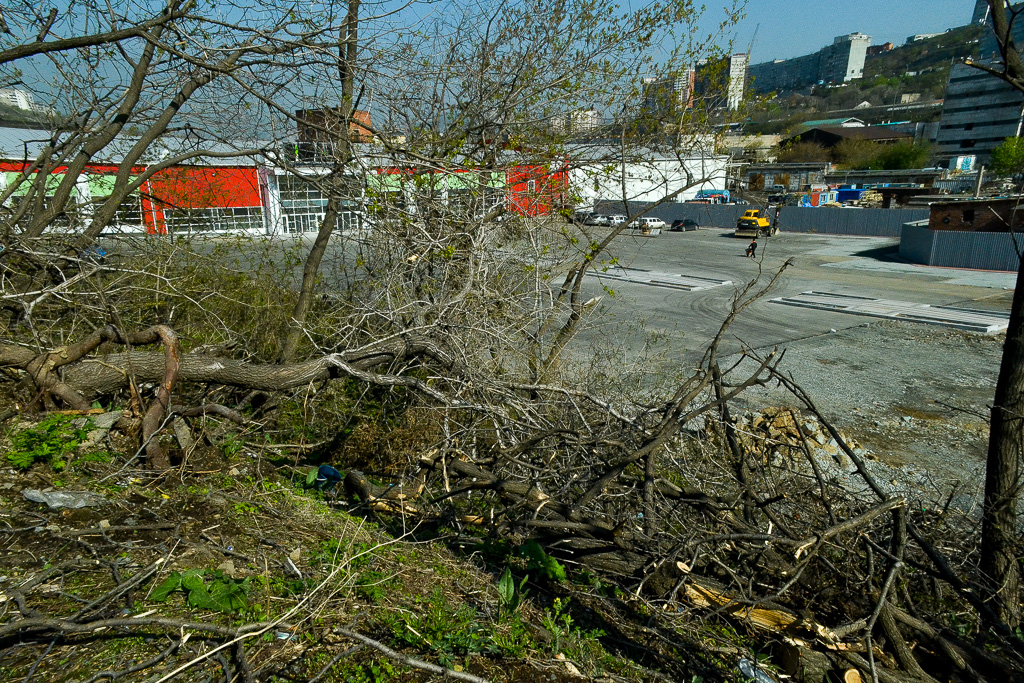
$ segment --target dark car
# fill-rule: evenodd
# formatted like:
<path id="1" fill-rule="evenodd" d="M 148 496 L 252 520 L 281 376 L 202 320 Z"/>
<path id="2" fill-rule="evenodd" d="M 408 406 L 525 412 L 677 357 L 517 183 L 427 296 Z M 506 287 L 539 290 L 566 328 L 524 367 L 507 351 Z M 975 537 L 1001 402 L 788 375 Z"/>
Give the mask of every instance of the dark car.
<path id="1" fill-rule="evenodd" d="M 672 231 L 693 231 L 698 229 L 699 227 L 698 223 L 692 219 L 687 218 L 685 219 L 677 219 L 673 221 L 669 229 Z"/>

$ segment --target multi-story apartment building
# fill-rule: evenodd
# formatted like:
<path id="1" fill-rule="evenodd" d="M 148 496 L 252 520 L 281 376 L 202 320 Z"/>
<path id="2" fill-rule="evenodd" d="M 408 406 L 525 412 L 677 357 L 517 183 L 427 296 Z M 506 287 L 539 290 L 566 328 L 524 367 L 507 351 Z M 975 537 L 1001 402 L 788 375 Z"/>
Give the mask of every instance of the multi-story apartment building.
<path id="1" fill-rule="evenodd" d="M 736 53 L 717 60 L 711 60 L 698 64 L 696 69 L 694 90 L 697 97 L 701 98 L 703 107 L 722 108 L 734 111 L 740 107 L 749 83 L 748 70 L 749 55 L 745 53 Z"/>
<path id="2" fill-rule="evenodd" d="M 956 64 L 951 67 L 936 141 L 937 153 L 943 159 L 974 155 L 978 164 L 989 164 L 992 150 L 1008 137 L 1019 137 L 1024 129 L 1024 95 L 998 78 L 976 68 L 963 64 Z M 994 35 L 990 32 L 982 39 L 978 62 L 998 63 L 999 54 Z M 1014 24 L 1013 36 L 1018 45 L 1024 40 L 1024 22 L 1018 22 Z"/>
<path id="3" fill-rule="evenodd" d="M 749 55 L 745 53 L 738 53 L 729 56 L 728 79 L 726 90 L 726 106 L 731 111 L 737 110 L 741 105 L 749 81 L 748 76 Z"/>
<path id="4" fill-rule="evenodd" d="M 786 60 L 778 60 L 752 65 L 749 70 L 752 78 L 752 88 L 758 92 L 765 92 L 806 87 L 818 83 L 841 83 L 862 78 L 867 49 L 872 37 L 858 32 L 834 38 L 833 43 L 812 54 Z"/>
<path id="5" fill-rule="evenodd" d="M 990 9 L 987 0 L 976 0 L 976 2 L 971 21 L 972 24 L 982 24 L 987 23 Z"/>

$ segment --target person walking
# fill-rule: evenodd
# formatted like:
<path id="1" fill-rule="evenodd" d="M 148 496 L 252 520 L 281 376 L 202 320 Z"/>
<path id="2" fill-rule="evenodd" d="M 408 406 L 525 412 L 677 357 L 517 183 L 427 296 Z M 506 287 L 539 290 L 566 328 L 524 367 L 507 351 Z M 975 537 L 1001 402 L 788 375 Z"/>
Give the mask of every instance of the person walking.
<path id="1" fill-rule="evenodd" d="M 755 236 L 751 242 L 746 249 L 746 255 L 751 258 L 756 258 L 757 241 Z"/>

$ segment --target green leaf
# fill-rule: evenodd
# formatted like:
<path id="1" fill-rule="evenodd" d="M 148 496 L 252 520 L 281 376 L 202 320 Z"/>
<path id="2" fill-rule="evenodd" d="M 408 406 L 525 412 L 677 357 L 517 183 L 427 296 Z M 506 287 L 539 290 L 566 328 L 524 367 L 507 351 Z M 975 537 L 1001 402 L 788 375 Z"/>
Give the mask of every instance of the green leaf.
<path id="1" fill-rule="evenodd" d="M 557 582 L 562 582 L 566 580 L 565 568 L 556 560 L 547 554 L 537 541 L 531 540 L 519 547 L 520 556 L 528 559 L 528 570 L 539 570 L 540 575 L 549 580 Z"/>
<path id="2" fill-rule="evenodd" d="M 206 570 L 191 569 L 185 572 L 181 578 L 181 585 L 184 590 L 191 591 L 197 590 L 205 588 L 203 580 L 203 576 Z"/>
<path id="3" fill-rule="evenodd" d="M 515 586 L 510 569 L 507 565 L 498 583 L 498 588 L 499 596 L 503 605 L 508 606 L 512 604 L 515 597 Z"/>
<path id="4" fill-rule="evenodd" d="M 163 583 L 154 590 L 150 597 L 153 601 L 162 602 L 166 600 L 169 594 L 181 588 L 181 575 L 175 570 Z"/>

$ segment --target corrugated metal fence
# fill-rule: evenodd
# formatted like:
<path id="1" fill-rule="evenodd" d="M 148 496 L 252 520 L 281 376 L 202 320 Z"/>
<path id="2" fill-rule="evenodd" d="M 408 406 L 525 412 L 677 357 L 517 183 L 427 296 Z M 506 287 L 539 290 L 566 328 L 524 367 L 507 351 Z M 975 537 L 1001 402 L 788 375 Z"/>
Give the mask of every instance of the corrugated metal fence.
<path id="1" fill-rule="evenodd" d="M 909 221 L 926 220 L 929 215 L 929 209 L 857 209 L 784 207 L 780 217 L 780 227 L 781 231 L 842 235 L 900 237 L 903 224 Z"/>
<path id="2" fill-rule="evenodd" d="M 902 225 L 907 222 L 928 219 L 929 209 L 867 209 L 809 208 L 788 206 L 782 208 L 780 216 L 780 229 L 785 232 L 794 232 L 845 235 L 900 237 Z M 669 223 L 676 219 L 691 218 L 703 227 L 733 229 L 745 210 L 756 207 L 740 205 L 708 205 L 689 203 L 666 203 L 655 208 L 649 215 L 659 217 Z M 598 204 L 595 212 L 610 214 L 626 214 L 623 202 L 607 202 Z M 649 204 L 631 201 L 628 205 L 630 214 L 641 212 Z"/>
<path id="3" fill-rule="evenodd" d="M 1017 271 L 1020 264 L 1015 237 L 1024 248 L 1024 237 L 1008 233 L 929 230 L 925 221 L 906 224 L 901 233 L 900 256 L 911 262 L 943 267 L 1011 271 Z"/>
<path id="4" fill-rule="evenodd" d="M 901 239 L 899 249 L 899 254 L 901 258 L 913 263 L 930 265 L 933 244 L 932 231 L 927 228 L 928 224 L 926 220 L 905 223 L 901 232 Z"/>

